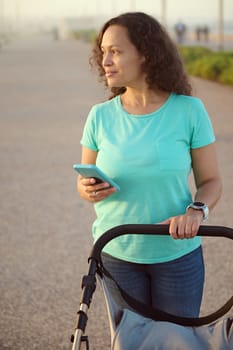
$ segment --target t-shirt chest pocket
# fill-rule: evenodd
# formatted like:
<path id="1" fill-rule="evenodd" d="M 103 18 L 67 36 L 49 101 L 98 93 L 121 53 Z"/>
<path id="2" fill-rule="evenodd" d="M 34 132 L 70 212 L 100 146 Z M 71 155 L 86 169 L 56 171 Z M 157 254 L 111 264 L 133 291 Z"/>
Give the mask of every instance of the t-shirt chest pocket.
<path id="1" fill-rule="evenodd" d="M 162 140 L 158 142 L 158 150 L 159 166 L 161 170 L 169 171 L 176 170 L 186 170 L 190 168 L 191 163 L 191 159 L 189 146 L 184 140 L 170 139 L 165 139 L 167 140 Z"/>

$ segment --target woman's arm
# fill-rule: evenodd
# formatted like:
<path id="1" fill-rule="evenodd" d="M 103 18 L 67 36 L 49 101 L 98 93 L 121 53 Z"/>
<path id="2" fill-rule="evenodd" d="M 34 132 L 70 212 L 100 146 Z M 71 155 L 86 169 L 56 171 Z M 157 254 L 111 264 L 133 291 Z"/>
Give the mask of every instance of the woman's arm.
<path id="1" fill-rule="evenodd" d="M 222 184 L 217 163 L 217 158 L 216 154 L 215 143 L 214 143 L 204 147 L 192 150 L 192 157 L 193 169 L 196 187 L 197 189 L 195 197 L 195 201 L 203 202 L 208 205 L 210 211 L 213 209 L 220 197 L 222 192 Z"/>
<path id="2" fill-rule="evenodd" d="M 207 146 L 191 150 L 192 164 L 196 188 L 195 201 L 203 202 L 208 206 L 210 211 L 212 210 L 219 199 L 222 191 L 222 186 L 217 163 L 215 144 L 214 143 Z M 170 218 L 165 222 L 170 225 L 170 234 L 175 238 L 190 238 L 196 235 L 203 220 L 203 211 L 189 208 L 185 214 Z"/>
<path id="3" fill-rule="evenodd" d="M 96 180 L 93 178 L 83 178 L 80 174 L 77 179 L 77 190 L 82 198 L 90 202 L 94 203 L 104 199 L 113 193 L 116 192 L 116 188 L 109 188 L 109 184 L 105 182 L 106 183 L 100 183 L 96 184 Z M 82 152 L 81 163 L 84 164 L 96 164 L 97 155 L 98 153 L 97 152 L 85 147 L 82 147 Z"/>

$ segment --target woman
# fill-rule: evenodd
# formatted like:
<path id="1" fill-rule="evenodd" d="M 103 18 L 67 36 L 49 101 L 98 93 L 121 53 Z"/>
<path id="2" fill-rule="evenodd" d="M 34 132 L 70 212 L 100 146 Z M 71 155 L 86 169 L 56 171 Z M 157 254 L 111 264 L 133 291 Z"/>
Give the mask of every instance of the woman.
<path id="1" fill-rule="evenodd" d="M 137 299 L 166 311 L 180 316 L 195 317 L 199 315 L 204 283 L 204 269 L 200 237 L 195 237 L 202 222 L 215 205 L 221 195 L 221 183 L 217 165 L 215 147 L 215 138 L 210 120 L 203 104 L 199 99 L 191 96 L 191 89 L 176 47 L 162 26 L 152 17 L 143 13 L 126 13 L 109 20 L 102 28 L 94 46 L 91 64 L 98 68 L 100 76 L 112 93 L 111 97 L 108 101 L 95 105 L 91 110 L 87 119 L 82 138 L 82 163 L 97 165 L 118 183 L 121 189 L 109 188 L 107 183 L 97 184 L 93 178 L 78 178 L 78 190 L 82 198 L 94 204 L 97 217 L 93 225 L 93 235 L 95 240 L 109 228 L 123 224 L 138 223 L 143 224 L 160 223 L 169 224 L 169 236 L 124 236 L 116 239 L 108 244 L 102 257 L 107 268 L 125 290 Z M 192 169 L 194 174 L 196 189 L 193 202 L 189 186 L 189 174 Z M 114 287 L 110 286 L 114 295 Z"/>

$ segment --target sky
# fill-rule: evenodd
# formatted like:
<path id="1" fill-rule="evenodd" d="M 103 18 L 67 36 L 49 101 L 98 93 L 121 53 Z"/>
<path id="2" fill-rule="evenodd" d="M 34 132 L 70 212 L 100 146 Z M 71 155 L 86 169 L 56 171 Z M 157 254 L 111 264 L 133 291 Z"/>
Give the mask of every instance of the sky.
<path id="1" fill-rule="evenodd" d="M 139 11 L 143 11 L 153 15 L 161 20 L 162 6 L 162 2 L 166 3 L 166 21 L 174 23 L 176 21 L 181 20 L 185 22 L 208 22 L 218 21 L 218 5 L 220 0 L 0 0 L 0 18 L 22 20 L 27 19 L 58 18 L 65 17 L 88 16 L 95 16 L 99 15 L 108 16 L 116 15 L 122 12 L 134 10 Z M 233 23 L 233 0 L 221 0 L 223 3 L 223 10 L 225 20 Z"/>

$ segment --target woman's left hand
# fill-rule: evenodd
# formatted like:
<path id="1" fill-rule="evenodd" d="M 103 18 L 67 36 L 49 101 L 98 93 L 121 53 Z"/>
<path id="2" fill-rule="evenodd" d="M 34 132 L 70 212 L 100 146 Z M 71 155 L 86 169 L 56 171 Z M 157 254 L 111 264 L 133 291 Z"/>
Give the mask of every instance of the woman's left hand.
<path id="1" fill-rule="evenodd" d="M 201 210 L 197 210 L 190 208 L 189 208 L 187 212 L 185 214 L 168 218 L 168 219 L 160 223 L 161 224 L 168 224 L 169 226 L 169 232 L 171 236 L 175 239 L 187 239 L 195 237 L 203 220 L 203 214 Z"/>

